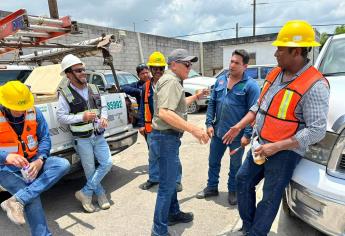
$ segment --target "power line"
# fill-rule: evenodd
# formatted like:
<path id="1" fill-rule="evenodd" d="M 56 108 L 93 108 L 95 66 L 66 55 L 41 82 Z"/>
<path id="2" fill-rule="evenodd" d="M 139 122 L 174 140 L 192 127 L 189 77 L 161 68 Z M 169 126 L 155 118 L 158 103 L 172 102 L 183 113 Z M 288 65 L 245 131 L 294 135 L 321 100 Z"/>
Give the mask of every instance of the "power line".
<path id="1" fill-rule="evenodd" d="M 191 34 L 177 36 L 173 36 L 173 38 L 189 37 L 190 36 L 199 35 L 213 33 L 225 31 L 233 29 L 236 29 L 233 27 L 231 28 L 227 28 L 216 30 L 203 32 Z"/>
<path id="2" fill-rule="evenodd" d="M 173 38 L 180 38 L 192 36 L 208 34 L 214 33 L 221 32 L 229 30 L 231 30 L 236 29 L 233 27 L 231 28 L 227 28 L 215 30 L 202 32 L 198 33 L 188 34 L 176 36 L 173 36 Z M 311 26 L 316 27 L 332 26 L 345 25 L 345 23 L 334 23 L 330 24 L 314 24 Z M 261 28 L 265 29 L 274 28 L 280 28 L 283 26 L 258 26 L 255 28 Z M 242 26 L 238 28 L 240 29 L 243 28 L 252 28 L 252 26 Z"/>

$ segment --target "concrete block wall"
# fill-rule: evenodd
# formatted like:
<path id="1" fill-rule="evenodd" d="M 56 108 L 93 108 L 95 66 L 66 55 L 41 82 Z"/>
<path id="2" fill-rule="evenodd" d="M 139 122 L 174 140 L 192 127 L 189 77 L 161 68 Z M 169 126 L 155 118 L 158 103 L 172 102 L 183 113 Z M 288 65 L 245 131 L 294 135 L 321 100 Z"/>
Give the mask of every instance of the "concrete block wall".
<path id="1" fill-rule="evenodd" d="M 264 35 L 260 35 L 253 37 L 253 36 L 230 39 L 228 39 L 213 41 L 203 42 L 204 52 L 204 72 L 205 76 L 212 76 L 216 73 L 223 68 L 223 47 L 231 45 L 238 45 L 238 48 L 241 48 L 241 44 L 251 44 L 259 42 L 273 41 L 276 37 L 277 34 L 268 34 Z"/>

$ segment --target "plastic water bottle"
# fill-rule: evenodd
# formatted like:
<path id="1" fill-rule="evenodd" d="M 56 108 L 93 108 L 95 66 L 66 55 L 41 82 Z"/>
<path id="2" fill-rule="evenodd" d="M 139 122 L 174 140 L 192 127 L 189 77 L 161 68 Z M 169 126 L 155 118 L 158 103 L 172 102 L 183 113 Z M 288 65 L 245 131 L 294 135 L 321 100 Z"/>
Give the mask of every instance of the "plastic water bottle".
<path id="1" fill-rule="evenodd" d="M 253 161 L 258 165 L 262 165 L 264 162 L 265 164 L 266 158 L 260 155 L 255 155 L 255 150 L 261 146 L 259 142 L 258 141 L 258 136 L 254 138 L 253 141 L 251 149 L 253 158 Z"/>
<path id="2" fill-rule="evenodd" d="M 95 130 L 97 135 L 103 134 L 105 130 L 106 129 L 102 128 L 100 123 L 101 121 L 101 119 L 97 118 L 96 117 L 95 124 Z"/>
<path id="3" fill-rule="evenodd" d="M 32 183 L 34 180 L 34 179 L 29 176 L 29 168 L 30 166 L 28 165 L 26 166 L 21 169 L 21 173 L 23 177 L 25 182 L 28 184 Z"/>

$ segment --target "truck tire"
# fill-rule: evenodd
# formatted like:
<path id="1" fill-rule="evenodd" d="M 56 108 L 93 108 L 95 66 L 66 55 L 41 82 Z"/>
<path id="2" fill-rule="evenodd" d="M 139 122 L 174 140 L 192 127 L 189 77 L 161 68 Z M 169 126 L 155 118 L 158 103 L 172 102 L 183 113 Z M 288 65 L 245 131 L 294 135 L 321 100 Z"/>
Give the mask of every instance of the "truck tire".
<path id="1" fill-rule="evenodd" d="M 193 102 L 187 107 L 187 111 L 189 114 L 193 114 L 198 112 L 200 108 L 200 107 L 196 102 L 195 100 L 194 102 Z M 187 97 L 191 96 L 191 94 L 187 93 L 184 95 Z"/>
<path id="2" fill-rule="evenodd" d="M 294 215 L 290 208 L 289 207 L 288 202 L 287 204 L 286 189 L 283 194 L 282 201 L 282 208 L 284 212 L 284 213 L 290 217 L 294 217 Z"/>

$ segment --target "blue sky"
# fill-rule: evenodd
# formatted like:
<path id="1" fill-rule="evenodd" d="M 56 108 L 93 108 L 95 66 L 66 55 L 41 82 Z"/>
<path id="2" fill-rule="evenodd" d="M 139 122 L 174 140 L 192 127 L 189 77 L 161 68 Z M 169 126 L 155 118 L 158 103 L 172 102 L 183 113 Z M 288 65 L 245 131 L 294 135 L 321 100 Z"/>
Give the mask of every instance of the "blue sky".
<path id="1" fill-rule="evenodd" d="M 73 19 L 79 22 L 99 25 L 128 30 L 134 30 L 134 24 L 137 31 L 171 37 L 225 29 L 226 30 L 210 34 L 203 34 L 182 38 L 187 40 L 204 41 L 235 37 L 235 30 L 229 28 L 235 28 L 236 23 L 240 24 L 239 36 L 248 36 L 252 34 L 253 11 L 252 0 L 205 0 L 201 1 L 191 0 L 148 0 L 144 1 L 134 0 L 119 1 L 115 0 L 57 0 L 60 16 L 70 15 Z M 282 26 L 287 20 L 296 19 L 306 20 L 312 24 L 324 24 L 345 23 L 345 1 L 341 0 L 284 0 L 257 0 L 256 23 L 257 27 L 276 26 Z M 26 8 L 29 14 L 43 16 L 49 16 L 48 0 L 0 0 L 0 10 L 14 11 L 21 8 Z M 256 28 L 256 34 L 278 32 L 279 28 Z M 335 26 L 316 27 L 318 31 L 332 33 Z"/>

